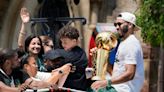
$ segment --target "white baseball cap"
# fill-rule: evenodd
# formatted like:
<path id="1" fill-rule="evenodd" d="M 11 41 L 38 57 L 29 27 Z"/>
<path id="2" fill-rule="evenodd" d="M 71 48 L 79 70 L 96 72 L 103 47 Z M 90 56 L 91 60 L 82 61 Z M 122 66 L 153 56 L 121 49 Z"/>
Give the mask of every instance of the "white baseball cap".
<path id="1" fill-rule="evenodd" d="M 117 19 L 121 19 L 125 21 L 129 22 L 135 25 L 135 26 L 134 30 L 137 31 L 142 29 L 140 27 L 136 25 L 136 16 L 134 14 L 127 12 L 124 12 L 120 13 L 117 17 Z"/>

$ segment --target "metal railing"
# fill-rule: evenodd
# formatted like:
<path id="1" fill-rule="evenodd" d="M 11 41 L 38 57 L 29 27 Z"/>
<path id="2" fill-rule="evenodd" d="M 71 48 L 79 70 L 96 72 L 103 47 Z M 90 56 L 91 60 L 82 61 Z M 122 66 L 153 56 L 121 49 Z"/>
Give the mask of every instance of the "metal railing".
<path id="1" fill-rule="evenodd" d="M 60 87 L 57 89 L 46 88 L 40 89 L 27 89 L 23 92 L 85 92 L 87 91 L 83 91 L 69 88 L 61 87 Z"/>

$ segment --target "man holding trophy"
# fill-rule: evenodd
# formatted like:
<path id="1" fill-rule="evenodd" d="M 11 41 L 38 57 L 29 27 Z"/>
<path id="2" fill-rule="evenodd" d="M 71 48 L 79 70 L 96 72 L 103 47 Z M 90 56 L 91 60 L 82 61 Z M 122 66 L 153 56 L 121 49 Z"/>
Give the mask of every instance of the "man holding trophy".
<path id="1" fill-rule="evenodd" d="M 119 36 L 121 40 L 120 44 L 117 51 L 115 60 L 114 67 L 112 72 L 111 79 L 108 80 L 103 77 L 101 78 L 97 78 L 93 77 L 92 79 L 98 80 L 93 83 L 92 82 L 91 88 L 99 92 L 100 89 L 100 92 L 102 88 L 106 88 L 107 92 L 140 92 L 141 89 L 143 85 L 144 79 L 144 72 L 143 59 L 143 55 L 141 46 L 139 42 L 134 35 L 134 32 L 140 30 L 138 26 L 135 23 L 136 19 L 135 15 L 128 12 L 123 12 L 118 15 L 114 24 L 118 32 Z M 110 43 L 110 44 L 108 47 L 108 48 L 113 46 L 114 48 L 115 44 L 116 43 Z M 103 45 L 102 43 L 98 46 L 98 50 Z M 101 64 L 97 62 L 103 62 L 101 61 L 96 61 L 96 64 L 101 65 Z M 101 51 L 96 52 L 99 53 L 101 53 Z M 96 69 L 99 69 L 97 66 Z M 103 70 L 100 71 L 103 73 Z M 97 70 L 96 73 L 97 74 L 98 74 Z M 97 57 L 99 57 L 98 55 Z M 112 91 L 111 89 L 112 87 Z M 103 35 L 104 37 L 104 34 Z M 104 47 L 103 48 L 104 50 Z"/>

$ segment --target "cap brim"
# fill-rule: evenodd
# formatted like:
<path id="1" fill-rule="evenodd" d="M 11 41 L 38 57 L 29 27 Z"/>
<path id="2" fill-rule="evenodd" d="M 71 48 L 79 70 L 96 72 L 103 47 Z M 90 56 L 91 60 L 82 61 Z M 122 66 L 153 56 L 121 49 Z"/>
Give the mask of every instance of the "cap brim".
<path id="1" fill-rule="evenodd" d="M 50 60 L 54 60 L 59 58 L 64 59 L 64 57 L 62 56 L 57 56 L 54 58 Z"/>
<path id="2" fill-rule="evenodd" d="M 45 58 L 45 59 L 52 60 L 54 60 L 58 58 L 65 58 L 59 55 L 54 55 L 56 56 L 46 57 Z"/>

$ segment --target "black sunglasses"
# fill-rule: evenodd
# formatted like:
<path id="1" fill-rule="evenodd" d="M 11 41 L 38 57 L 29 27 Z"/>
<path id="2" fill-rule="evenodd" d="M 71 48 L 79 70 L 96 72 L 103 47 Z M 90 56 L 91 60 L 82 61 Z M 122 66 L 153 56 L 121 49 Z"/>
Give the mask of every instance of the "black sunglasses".
<path id="1" fill-rule="evenodd" d="M 124 22 L 123 23 L 117 22 L 119 23 L 114 23 L 114 25 L 116 28 L 118 24 L 119 28 Z"/>

